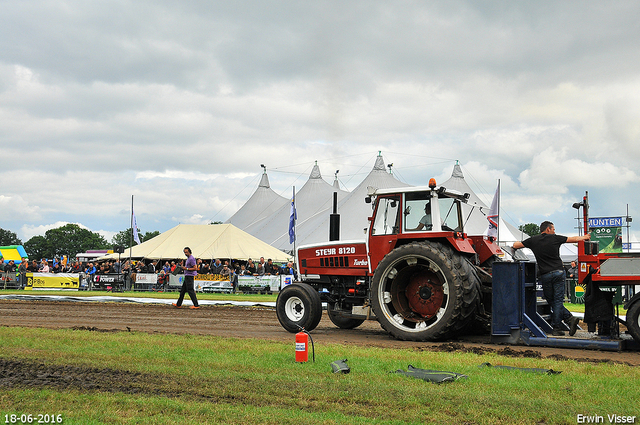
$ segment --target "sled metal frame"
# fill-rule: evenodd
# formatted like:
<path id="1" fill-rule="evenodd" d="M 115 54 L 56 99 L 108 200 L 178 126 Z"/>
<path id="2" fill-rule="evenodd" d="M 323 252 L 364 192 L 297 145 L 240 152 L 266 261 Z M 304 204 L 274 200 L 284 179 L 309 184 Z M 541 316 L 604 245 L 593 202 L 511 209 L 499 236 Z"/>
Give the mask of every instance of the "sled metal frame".
<path id="1" fill-rule="evenodd" d="M 532 262 L 497 262 L 493 264 L 492 295 L 492 310 L 491 339 L 492 343 L 523 344 L 531 346 L 545 346 L 559 348 L 592 349 L 610 351 L 620 351 L 630 348 L 637 349 L 638 344 L 632 339 L 605 339 L 601 340 L 583 339 L 572 337 L 550 337 L 546 335 L 552 331 L 552 326 L 537 312 L 536 281 L 537 265 Z"/>

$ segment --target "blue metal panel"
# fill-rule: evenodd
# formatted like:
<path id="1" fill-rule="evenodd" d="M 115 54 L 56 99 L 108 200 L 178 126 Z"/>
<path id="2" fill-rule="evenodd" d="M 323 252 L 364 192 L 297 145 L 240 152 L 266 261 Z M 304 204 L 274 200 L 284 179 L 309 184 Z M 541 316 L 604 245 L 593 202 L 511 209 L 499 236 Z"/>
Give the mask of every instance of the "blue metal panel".
<path id="1" fill-rule="evenodd" d="M 565 348 L 594 349 L 617 351 L 628 348 L 631 341 L 621 340 L 599 340 L 559 337 L 547 337 L 547 333 L 552 331 L 552 326 L 537 312 L 536 281 L 536 263 L 522 262 L 517 263 L 501 262 L 493 264 L 492 297 L 492 342 L 513 343 L 522 343 L 532 346 L 543 346 Z"/>
<path id="2" fill-rule="evenodd" d="M 493 264 L 492 275 L 492 335 L 511 335 L 513 329 L 520 329 L 520 324 L 522 320 L 522 288 L 521 281 L 523 278 L 522 263 L 498 262 Z"/>

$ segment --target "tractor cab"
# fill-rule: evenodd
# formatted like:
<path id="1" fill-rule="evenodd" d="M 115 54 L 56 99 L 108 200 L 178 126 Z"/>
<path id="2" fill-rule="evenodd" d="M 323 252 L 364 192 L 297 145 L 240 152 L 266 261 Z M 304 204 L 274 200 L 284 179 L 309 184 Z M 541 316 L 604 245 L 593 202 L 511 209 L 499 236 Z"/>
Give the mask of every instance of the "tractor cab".
<path id="1" fill-rule="evenodd" d="M 463 223 L 461 203 L 468 200 L 470 194 L 464 194 L 436 185 L 435 179 L 431 179 L 429 187 L 416 187 L 399 189 L 390 189 L 374 190 L 370 192 L 366 202 L 375 202 L 370 235 L 392 234 L 420 232 L 463 232 Z"/>
<path id="2" fill-rule="evenodd" d="M 368 240 L 372 271 L 385 255 L 396 247 L 413 241 L 427 239 L 438 239 L 447 240 L 458 251 L 472 255 L 476 254 L 472 242 L 465 236 L 461 203 L 466 202 L 469 198 L 469 194 L 463 194 L 436 184 L 435 179 L 431 179 L 428 186 L 394 189 L 372 190 L 367 198 L 367 202 L 374 202 Z"/>

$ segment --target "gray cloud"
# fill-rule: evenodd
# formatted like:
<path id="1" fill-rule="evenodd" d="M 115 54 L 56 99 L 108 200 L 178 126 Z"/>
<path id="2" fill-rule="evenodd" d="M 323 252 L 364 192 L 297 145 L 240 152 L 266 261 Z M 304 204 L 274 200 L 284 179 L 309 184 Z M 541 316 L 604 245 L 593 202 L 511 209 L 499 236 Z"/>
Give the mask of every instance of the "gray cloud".
<path id="1" fill-rule="evenodd" d="M 248 198 L 257 185 L 262 163 L 267 165 L 273 189 L 289 197 L 291 186 L 302 187 L 316 159 L 327 181 L 338 168 L 341 180 L 352 190 L 370 169 L 379 149 L 407 184 L 425 184 L 430 175 L 445 178 L 458 159 L 477 192 L 491 198 L 498 177 L 503 183 L 503 206 L 517 222 L 539 221 L 540 217 L 553 217 L 560 232 L 573 232 L 573 214 L 566 206 L 588 189 L 604 214 L 621 214 L 628 204 L 637 216 L 638 200 L 632 189 L 638 183 L 640 91 L 638 67 L 640 28 L 635 22 L 640 6 L 632 2 L 535 3 L 376 1 L 338 2 L 241 1 L 119 2 L 7 2 L 0 17 L 0 142 L 2 158 L 11 158 L 10 167 L 0 171 L 1 227 L 30 234 L 57 222 L 77 222 L 108 234 L 128 227 L 128 204 L 133 193 L 140 225 L 163 231 L 178 223 L 226 219 Z"/>

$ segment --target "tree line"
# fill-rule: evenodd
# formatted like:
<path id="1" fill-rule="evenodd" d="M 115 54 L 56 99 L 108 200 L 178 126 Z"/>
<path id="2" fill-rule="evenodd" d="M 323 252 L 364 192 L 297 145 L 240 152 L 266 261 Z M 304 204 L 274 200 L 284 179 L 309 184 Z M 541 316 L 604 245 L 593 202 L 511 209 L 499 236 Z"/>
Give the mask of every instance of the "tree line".
<path id="1" fill-rule="evenodd" d="M 0 228 L 0 246 L 22 245 L 30 259 L 51 258 L 67 255 L 73 257 L 77 254 L 92 250 L 107 250 L 117 246 L 130 247 L 132 239 L 132 228 L 118 232 L 109 242 L 100 234 L 81 227 L 76 224 L 67 224 L 57 228 L 48 230 L 43 235 L 36 235 L 23 243 L 14 232 Z M 138 230 L 141 242 L 147 241 L 160 234 L 159 230 L 142 233 Z"/>

